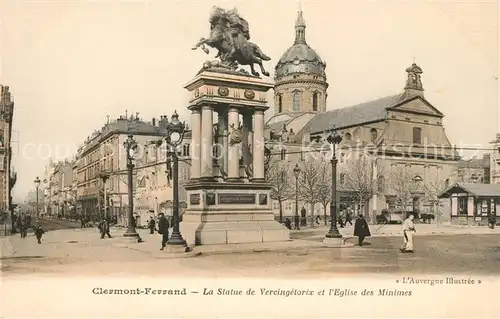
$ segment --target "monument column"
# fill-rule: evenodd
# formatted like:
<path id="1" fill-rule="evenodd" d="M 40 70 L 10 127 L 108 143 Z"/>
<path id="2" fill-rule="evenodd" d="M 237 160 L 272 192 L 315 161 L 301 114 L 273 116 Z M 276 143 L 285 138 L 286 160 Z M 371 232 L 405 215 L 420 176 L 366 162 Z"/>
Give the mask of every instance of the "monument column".
<path id="1" fill-rule="evenodd" d="M 226 110 L 219 110 L 218 113 L 219 136 L 219 140 L 216 142 L 220 144 L 219 147 L 220 151 L 221 151 L 219 163 L 224 173 L 227 174 L 228 166 L 228 114 Z"/>
<path id="2" fill-rule="evenodd" d="M 201 153 L 201 109 L 193 109 L 191 116 L 191 135 L 192 133 L 191 142 L 191 149 L 192 147 L 191 156 L 191 164 L 190 171 L 191 175 L 190 180 L 198 180 L 201 176 L 201 157 L 200 159 Z"/>
<path id="3" fill-rule="evenodd" d="M 240 181 L 239 170 L 239 144 L 229 145 L 228 158 L 228 181 Z M 231 138 L 231 133 L 236 130 L 238 130 L 239 124 L 239 110 L 234 107 L 230 107 L 228 113 L 229 135 L 229 142 Z"/>
<path id="4" fill-rule="evenodd" d="M 251 155 L 250 146 L 253 145 L 253 140 L 249 139 L 253 135 L 252 132 L 252 128 L 253 116 L 252 112 L 245 112 L 243 116 L 242 143 L 242 151 L 243 161 L 244 165 L 248 167 L 252 162 Z"/>
<path id="5" fill-rule="evenodd" d="M 206 104 L 202 106 L 201 127 L 201 167 L 201 180 L 213 180 L 212 150 L 213 148 L 213 109 L 211 105 Z"/>
<path id="6" fill-rule="evenodd" d="M 264 145 L 264 110 L 255 110 L 254 113 L 253 149 L 253 181 L 265 181 L 264 170 Z"/>

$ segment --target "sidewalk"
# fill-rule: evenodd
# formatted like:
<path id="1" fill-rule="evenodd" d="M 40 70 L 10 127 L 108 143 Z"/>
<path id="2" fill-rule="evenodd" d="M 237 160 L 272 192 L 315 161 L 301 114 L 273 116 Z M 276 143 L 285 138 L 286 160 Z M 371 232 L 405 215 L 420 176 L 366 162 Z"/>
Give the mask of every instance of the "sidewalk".
<path id="1" fill-rule="evenodd" d="M 439 225 L 433 224 L 415 224 L 416 231 L 416 235 L 445 235 L 490 234 L 500 234 L 500 227 L 495 227 L 495 229 L 491 229 L 486 226 L 467 226 L 443 224 Z M 402 225 L 398 224 L 392 224 L 388 225 L 369 225 L 370 230 L 372 237 L 397 236 L 402 236 Z M 296 231 L 297 230 L 292 230 L 291 234 L 292 238 L 298 238 L 311 239 L 323 236 L 328 232 L 329 228 L 330 227 L 320 226 L 316 228 L 307 228 Z M 354 228 L 351 224 L 343 228 L 338 228 L 339 232 L 345 237 L 353 237 Z"/>

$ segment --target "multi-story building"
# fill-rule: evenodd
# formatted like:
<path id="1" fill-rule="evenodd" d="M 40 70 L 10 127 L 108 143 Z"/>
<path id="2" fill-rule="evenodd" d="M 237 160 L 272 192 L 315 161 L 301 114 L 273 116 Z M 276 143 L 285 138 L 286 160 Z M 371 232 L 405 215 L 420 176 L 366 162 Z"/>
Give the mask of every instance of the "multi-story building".
<path id="1" fill-rule="evenodd" d="M 134 138 L 138 145 L 136 157 L 141 159 L 148 144 L 159 137 L 164 136 L 168 119 L 163 116 L 157 124 L 155 119 L 150 123 L 144 122 L 136 116 L 121 116 L 115 121 L 106 123 L 100 130 L 96 131 L 86 140 L 84 145 L 77 151 L 77 197 L 79 213 L 86 215 L 99 215 L 105 212 L 117 217 L 119 223 L 126 224 L 126 213 L 128 206 L 127 159 L 123 144 L 129 134 L 133 134 Z M 134 170 L 134 189 L 136 191 L 138 166 Z"/>
<path id="2" fill-rule="evenodd" d="M 172 177 L 167 166 L 171 165 L 171 161 L 167 161 L 167 147 L 164 139 L 159 138 L 147 145 L 142 157 L 137 159 L 136 164 L 138 168 L 137 172 L 136 207 L 139 222 L 145 224 L 149 218 L 154 216 L 161 212 L 168 216 L 172 216 L 172 201 L 173 197 L 172 188 Z M 177 148 L 177 155 L 179 159 L 179 197 L 181 213 L 182 209 L 186 207 L 186 194 L 183 185 L 189 181 L 190 175 L 190 140 L 191 138 L 190 131 L 186 131 L 184 136 L 183 143 Z"/>
<path id="3" fill-rule="evenodd" d="M 493 149 L 490 158 L 490 180 L 491 184 L 500 184 L 500 133 L 496 133 L 496 139 L 490 142 L 493 146 Z"/>
<path id="4" fill-rule="evenodd" d="M 327 111 L 327 91 L 326 64 L 306 41 L 306 26 L 302 12 L 299 12 L 295 27 L 295 40 L 293 46 L 286 50 L 275 68 L 275 114 L 266 124 L 270 144 L 277 144 L 272 153 L 287 164 L 291 170 L 297 162 L 300 166 L 306 165 L 310 154 L 317 153 L 324 146 L 323 155 L 330 153 L 326 137 L 335 128 L 342 138 L 342 142 L 337 149 L 339 198 L 341 207 L 354 206 L 368 214 L 371 220 L 384 209 L 412 210 L 419 212 L 427 212 L 435 209 L 437 194 L 457 179 L 457 165 L 458 157 L 445 132 L 442 113 L 426 99 L 421 76 L 424 71 L 414 63 L 406 69 L 406 79 L 403 92 L 356 105 Z M 285 214 L 292 214 L 295 210 L 293 197 L 284 202 Z M 398 190 L 396 184 L 411 188 L 407 190 L 412 195 L 405 195 L 404 204 L 397 204 L 403 190 Z M 308 209 L 319 215 L 323 214 L 323 208 L 319 203 Z M 368 179 L 371 190 L 366 190 L 366 185 L 355 185 Z M 367 201 L 360 199 L 360 192 L 370 197 Z M 360 153 L 367 155 L 363 161 L 357 157 Z M 272 206 L 277 209 L 276 203 Z"/>
<path id="5" fill-rule="evenodd" d="M 489 154 L 484 154 L 482 158 L 474 157 L 468 160 L 459 160 L 457 167 L 457 182 L 466 183 L 480 183 L 489 184 L 491 172 L 490 173 L 491 158 L 491 154 L 487 153 Z"/>
<path id="6" fill-rule="evenodd" d="M 11 167 L 12 154 L 11 147 L 12 123 L 13 119 L 14 103 L 8 86 L 0 85 L 0 212 L 4 213 L 12 210 L 12 199 L 11 192 L 16 182 L 17 176 Z"/>

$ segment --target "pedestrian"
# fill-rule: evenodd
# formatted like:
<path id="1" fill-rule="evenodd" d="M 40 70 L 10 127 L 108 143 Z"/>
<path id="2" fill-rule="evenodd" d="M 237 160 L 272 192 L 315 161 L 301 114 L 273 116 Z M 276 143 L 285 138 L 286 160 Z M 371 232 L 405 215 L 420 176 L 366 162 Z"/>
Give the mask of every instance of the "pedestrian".
<path id="1" fill-rule="evenodd" d="M 150 234 L 154 234 L 156 223 L 153 217 L 150 217 L 150 219 L 148 223 L 148 226 L 150 230 Z"/>
<path id="2" fill-rule="evenodd" d="M 416 232 L 413 220 L 414 220 L 414 215 L 410 214 L 403 224 L 403 229 L 404 243 L 400 250 L 403 253 L 412 253 L 414 252 L 413 239 L 414 233 Z"/>
<path id="3" fill-rule="evenodd" d="M 495 215 L 492 214 L 488 219 L 488 223 L 490 228 L 493 229 L 494 229 L 494 228 L 496 224 L 496 219 Z"/>
<path id="4" fill-rule="evenodd" d="M 169 224 L 168 219 L 163 215 L 165 214 L 161 213 L 158 215 L 160 216 L 158 224 L 158 233 L 162 235 L 162 243 L 161 241 L 162 246 L 160 250 L 162 250 L 164 249 L 169 238 Z"/>
<path id="5" fill-rule="evenodd" d="M 45 232 L 42 228 L 39 222 L 37 222 L 37 223 L 34 230 L 35 235 L 37 239 L 38 244 L 41 244 L 41 239 L 43 235 Z"/>
<path id="6" fill-rule="evenodd" d="M 291 229 L 291 220 L 288 218 L 286 218 L 284 223 L 285 227 L 287 227 L 290 231 Z"/>
<path id="7" fill-rule="evenodd" d="M 300 226 L 299 217 L 298 215 L 295 215 L 294 218 L 295 229 L 298 230 L 300 230 Z"/>
<path id="8" fill-rule="evenodd" d="M 318 216 L 320 215 L 316 216 L 316 224 L 319 225 L 320 225 L 320 216 Z"/>
<path id="9" fill-rule="evenodd" d="M 366 237 L 370 237 L 371 235 L 367 222 L 362 213 L 357 216 L 354 227 L 354 236 L 358 236 L 358 246 L 362 246 L 363 242 Z"/>
<path id="10" fill-rule="evenodd" d="M 112 236 L 110 234 L 110 230 L 109 221 L 105 218 L 103 218 L 98 227 L 100 231 L 101 237 L 102 240 L 106 234 L 109 237 L 107 238 L 112 238 Z"/>
<path id="11" fill-rule="evenodd" d="M 346 227 L 348 222 L 350 225 L 354 225 L 352 223 L 352 217 L 350 212 L 348 211 L 346 211 L 345 218 L 345 222 L 344 224 Z"/>
<path id="12" fill-rule="evenodd" d="M 27 218 L 26 214 L 23 213 L 20 219 L 20 232 L 21 238 L 26 238 L 27 236 Z"/>

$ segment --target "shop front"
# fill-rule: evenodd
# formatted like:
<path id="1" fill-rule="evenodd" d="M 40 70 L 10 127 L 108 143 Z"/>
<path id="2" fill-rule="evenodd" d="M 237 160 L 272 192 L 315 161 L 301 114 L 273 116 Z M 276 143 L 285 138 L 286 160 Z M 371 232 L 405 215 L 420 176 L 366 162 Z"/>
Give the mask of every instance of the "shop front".
<path id="1" fill-rule="evenodd" d="M 448 198 L 450 201 L 450 207 L 449 212 L 451 224 L 468 225 L 479 225 L 484 226 L 488 225 L 488 218 L 495 217 L 497 221 L 500 220 L 500 184 L 473 184 L 457 183 L 452 186 L 440 194 L 439 198 Z"/>

